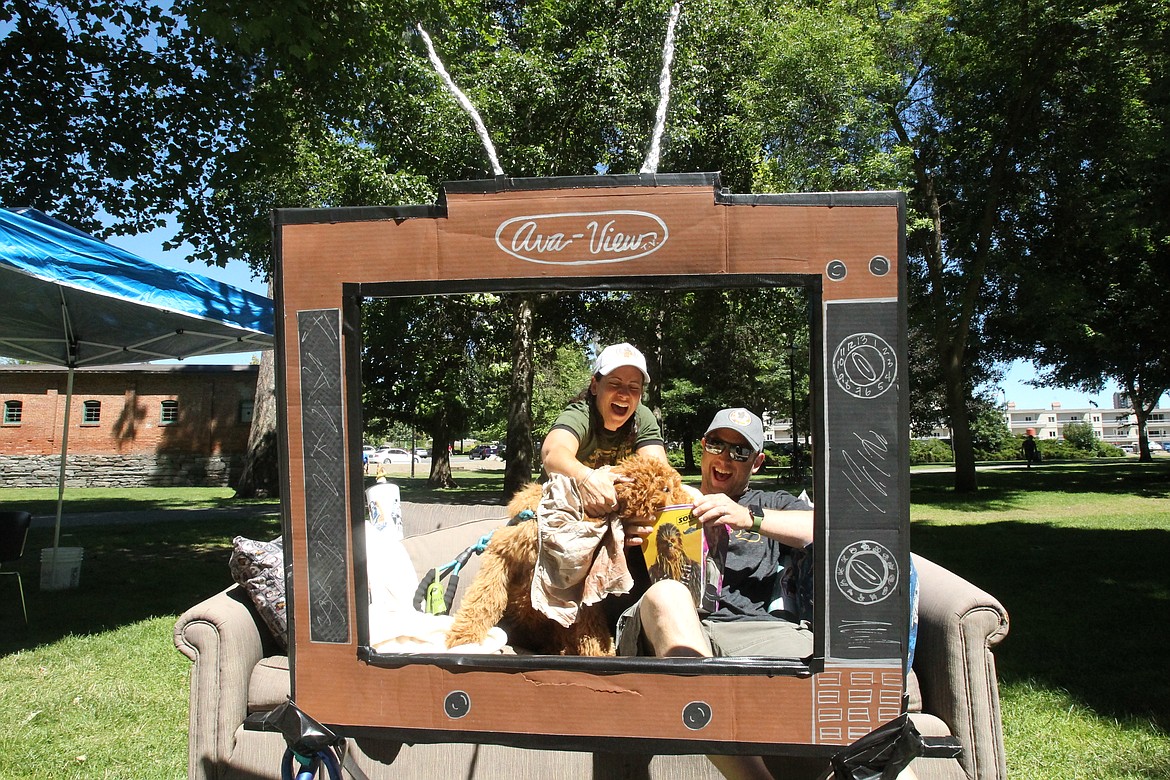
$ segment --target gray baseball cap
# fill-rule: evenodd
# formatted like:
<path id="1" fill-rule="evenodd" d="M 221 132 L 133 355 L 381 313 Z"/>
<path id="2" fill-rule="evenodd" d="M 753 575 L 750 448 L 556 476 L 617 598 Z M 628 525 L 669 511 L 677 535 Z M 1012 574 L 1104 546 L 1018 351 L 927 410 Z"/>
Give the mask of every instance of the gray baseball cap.
<path id="1" fill-rule="evenodd" d="M 705 432 L 705 436 L 714 430 L 725 428 L 739 432 L 756 453 L 762 451 L 764 437 L 763 424 L 759 417 L 745 408 L 728 408 L 720 411 L 716 414 Z"/>

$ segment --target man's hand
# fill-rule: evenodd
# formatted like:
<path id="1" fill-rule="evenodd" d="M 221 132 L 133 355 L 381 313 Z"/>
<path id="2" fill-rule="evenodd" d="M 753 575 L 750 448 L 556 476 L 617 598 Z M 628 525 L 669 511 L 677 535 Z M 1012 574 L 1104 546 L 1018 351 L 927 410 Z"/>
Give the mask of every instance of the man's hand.
<path id="1" fill-rule="evenodd" d="M 725 494 L 720 493 L 706 494 L 696 500 L 694 509 L 692 513 L 696 520 L 702 524 L 724 525 L 731 529 L 744 530 L 751 529 L 754 523 L 750 509 L 742 506 Z"/>

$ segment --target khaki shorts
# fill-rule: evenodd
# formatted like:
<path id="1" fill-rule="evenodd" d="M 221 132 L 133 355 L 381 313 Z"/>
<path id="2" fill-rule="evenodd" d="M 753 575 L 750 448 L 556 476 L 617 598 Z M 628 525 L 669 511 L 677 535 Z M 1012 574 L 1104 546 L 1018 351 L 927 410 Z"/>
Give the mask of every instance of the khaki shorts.
<path id="1" fill-rule="evenodd" d="M 713 657 L 742 656 L 755 656 L 800 659 L 810 656 L 813 651 L 813 632 L 804 624 L 797 624 L 782 620 L 758 620 L 743 619 L 730 621 L 701 620 L 708 652 Z M 654 655 L 654 651 L 643 635 L 639 611 L 640 601 L 621 614 L 617 626 L 617 655 Z"/>

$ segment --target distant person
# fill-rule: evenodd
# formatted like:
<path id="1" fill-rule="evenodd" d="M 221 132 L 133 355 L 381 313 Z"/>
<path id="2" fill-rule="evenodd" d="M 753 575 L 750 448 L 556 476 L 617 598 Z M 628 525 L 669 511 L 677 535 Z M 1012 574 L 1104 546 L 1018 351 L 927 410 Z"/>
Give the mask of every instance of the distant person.
<path id="1" fill-rule="evenodd" d="M 608 346 L 597 356 L 589 384 L 558 417 L 543 441 L 541 455 L 545 474 L 560 474 L 576 481 L 586 514 L 601 516 L 617 507 L 614 479 L 621 479 L 608 469 L 630 454 L 639 453 L 654 456 L 666 462 L 667 458 L 661 429 L 653 413 L 641 403 L 643 393 L 650 380 L 644 355 L 627 342 Z"/>
<path id="2" fill-rule="evenodd" d="M 1030 468 L 1033 462 L 1038 463 L 1040 462 L 1038 446 L 1033 434 L 1033 429 L 1028 429 L 1027 433 L 1024 439 L 1022 447 L 1026 463 L 1026 467 Z"/>

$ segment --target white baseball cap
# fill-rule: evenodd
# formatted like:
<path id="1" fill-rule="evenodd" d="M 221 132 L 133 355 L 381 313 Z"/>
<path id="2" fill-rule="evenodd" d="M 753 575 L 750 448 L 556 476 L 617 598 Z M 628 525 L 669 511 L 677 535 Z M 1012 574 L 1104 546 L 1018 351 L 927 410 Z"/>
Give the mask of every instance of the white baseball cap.
<path id="1" fill-rule="evenodd" d="M 594 364 L 594 375 L 607 376 L 616 369 L 623 366 L 632 366 L 637 368 L 641 371 L 645 383 L 649 383 L 650 379 L 645 358 L 639 350 L 628 343 L 623 342 L 605 347 L 598 356 Z"/>

